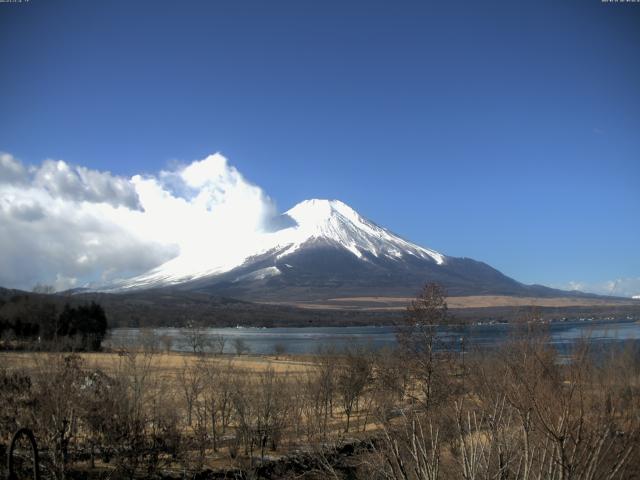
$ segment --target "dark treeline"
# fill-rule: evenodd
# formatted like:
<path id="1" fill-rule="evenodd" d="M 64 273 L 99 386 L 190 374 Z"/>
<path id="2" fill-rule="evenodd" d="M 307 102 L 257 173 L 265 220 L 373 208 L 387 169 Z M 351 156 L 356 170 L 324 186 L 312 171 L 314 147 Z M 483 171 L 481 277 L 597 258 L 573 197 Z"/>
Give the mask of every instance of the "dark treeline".
<path id="1" fill-rule="evenodd" d="M 83 351 L 99 350 L 108 328 L 107 316 L 102 306 L 94 302 L 72 306 L 66 303 L 62 306 L 60 300 L 46 295 L 15 295 L 5 300 L 0 300 L 0 340 L 3 348 L 40 349 L 57 349 Z"/>
<path id="2" fill-rule="evenodd" d="M 69 296 L 55 294 L 45 295 L 34 293 L 8 290 L 0 288 L 0 304 L 16 296 L 32 296 L 36 298 L 47 298 L 61 308 L 66 303 L 75 306 L 93 302 L 100 304 L 105 310 L 111 328 L 124 327 L 146 328 L 159 327 L 184 327 L 193 322 L 208 327 L 234 327 L 238 325 L 261 327 L 346 326 L 371 325 L 393 325 L 403 321 L 404 314 L 401 310 L 335 309 L 312 309 L 283 305 L 254 303 L 201 292 L 187 292 L 169 289 L 156 289 L 114 294 L 93 292 L 77 293 Z M 623 305 L 568 307 L 537 307 L 540 317 L 546 320 L 569 318 L 622 318 L 629 316 L 640 318 L 640 302 L 636 305 Z M 509 322 L 516 321 L 522 316 L 523 307 L 483 307 L 479 308 L 451 309 L 453 316 L 462 321 L 488 321 Z"/>
<path id="3" fill-rule="evenodd" d="M 159 327 L 183 327 L 192 322 L 211 327 L 233 327 L 237 325 L 259 327 L 349 326 L 394 325 L 403 321 L 404 315 L 402 310 L 340 309 L 313 309 L 284 305 L 254 303 L 198 292 L 183 292 L 164 289 L 117 294 L 91 293 L 77 295 L 78 300 L 95 301 L 104 306 L 112 327 L 134 327 L 138 328 Z M 629 316 L 640 318 L 640 303 L 634 305 L 558 307 L 537 307 L 540 317 L 546 320 L 554 320 L 565 318 L 573 319 L 589 317 L 598 318 L 622 318 Z M 519 320 L 526 307 L 480 307 L 476 308 L 451 309 L 452 316 L 464 322 L 482 321 L 510 322 Z"/>

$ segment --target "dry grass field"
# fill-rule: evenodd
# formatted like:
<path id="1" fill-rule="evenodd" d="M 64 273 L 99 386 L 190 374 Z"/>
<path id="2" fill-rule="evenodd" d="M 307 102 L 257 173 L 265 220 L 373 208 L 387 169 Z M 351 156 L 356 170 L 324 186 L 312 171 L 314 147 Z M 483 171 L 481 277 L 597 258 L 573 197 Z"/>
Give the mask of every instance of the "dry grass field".
<path id="1" fill-rule="evenodd" d="M 76 416 L 74 404 L 97 402 L 107 422 L 106 429 L 112 428 L 110 408 L 117 415 L 122 415 L 119 404 L 124 400 L 125 410 L 132 408 L 142 417 L 129 420 L 130 424 L 144 423 L 145 437 L 157 426 L 167 421 L 173 434 L 181 438 L 179 458 L 163 454 L 159 460 L 165 472 L 178 473 L 187 465 L 196 471 L 208 468 L 223 469 L 246 468 L 245 462 L 257 456 L 264 458 L 266 449 L 269 459 L 276 459 L 316 442 L 321 434 L 324 442 L 343 438 L 347 419 L 334 386 L 337 363 L 328 365 L 316 356 L 270 355 L 197 355 L 186 353 L 147 351 L 141 349 L 118 352 L 80 352 L 76 353 L 0 351 L 0 375 L 9 380 L 28 376 L 38 384 L 51 382 L 50 387 L 55 389 L 58 382 L 54 377 L 63 378 L 67 388 L 89 383 L 93 372 L 101 371 L 124 388 L 124 395 L 114 404 L 92 397 L 92 386 L 78 397 L 66 394 L 63 388 L 43 402 L 53 401 L 57 409 L 59 404 L 69 402 L 67 414 L 72 418 Z M 371 405 L 369 399 L 350 413 L 350 439 L 370 433 L 378 427 L 366 406 Z M 96 469 L 111 473 L 114 467 L 97 457 L 91 466 L 83 461 L 75 462 L 81 469 Z M 332 400 L 328 399 L 317 381 L 319 375 L 331 376 Z M 85 445 L 89 435 L 79 430 L 68 434 L 79 445 Z M 321 405 L 304 405 L 307 395 L 316 395 L 316 403 L 322 398 Z M 242 450 L 245 456 L 236 458 L 236 450 Z M 80 371 L 72 373 L 75 364 L 80 365 Z M 0 428 L 2 438 L 10 433 Z M 75 358 L 78 362 L 68 363 L 68 358 Z M 24 418 L 30 418 L 27 410 Z"/>
<path id="2" fill-rule="evenodd" d="M 226 355 L 220 356 L 206 356 L 207 362 L 220 366 L 229 366 L 234 369 L 247 373 L 262 373 L 272 369 L 276 374 L 301 374 L 307 372 L 314 367 L 312 357 L 284 355 L 277 356 L 269 355 Z M 202 360 L 202 356 L 187 353 L 169 352 L 149 355 L 150 363 L 150 369 L 155 373 L 165 377 L 175 375 L 186 367 L 192 367 Z M 37 352 L 4 351 L 0 353 L 0 365 L 8 370 L 17 369 L 24 369 L 28 370 L 38 368 L 52 356 L 56 354 Z M 122 361 L 122 354 L 111 352 L 78 352 L 77 355 L 88 370 L 98 369 L 111 374 L 118 368 Z"/>
<path id="3" fill-rule="evenodd" d="M 468 468 L 487 470 L 487 478 L 499 478 L 504 468 L 494 452 L 500 447 L 511 460 L 506 464 L 515 479 L 528 479 L 512 469 L 527 454 L 533 467 L 553 472 L 544 479 L 565 480 L 564 469 L 583 472 L 592 467 L 587 452 L 597 459 L 594 475 L 615 469 L 615 475 L 574 478 L 627 478 L 638 458 L 640 441 L 639 417 L 640 398 L 638 360 L 632 350 L 602 365 L 592 364 L 586 351 L 569 366 L 558 363 L 556 353 L 534 338 L 525 338 L 490 354 L 468 356 L 460 364 L 458 356 L 435 357 L 421 349 L 414 352 L 358 352 L 312 356 L 201 355 L 139 351 L 88 353 L 0 352 L 1 400 L 9 416 L 0 417 L 0 447 L 19 425 L 32 425 L 43 446 L 57 455 L 43 456 L 46 470 L 58 474 L 93 471 L 116 479 L 168 475 L 178 478 L 212 469 L 222 472 L 254 472 L 256 478 L 358 478 L 376 480 L 404 478 L 393 473 L 401 461 L 417 469 L 440 469 L 438 479 L 462 478 L 465 462 L 477 462 Z M 560 456 L 561 438 L 578 438 L 572 458 Z M 364 451 L 336 457 L 333 453 L 344 445 L 370 445 Z M 285 473 L 256 474 L 266 462 L 279 462 Z M 625 435 L 610 436 L 611 431 L 625 431 Z M 415 338 L 423 346 L 429 337 Z M 357 477 L 348 467 L 357 464 Z M 586 428 L 588 435 L 574 436 Z M 307 473 L 300 477 L 301 464 Z"/>
<path id="4" fill-rule="evenodd" d="M 457 309 L 497 307 L 597 307 L 631 305 L 640 305 L 640 301 L 631 299 L 603 298 L 584 298 L 562 297 L 556 298 L 522 297 L 491 295 L 447 297 L 448 308 Z M 323 301 L 303 302 L 297 302 L 294 306 L 310 309 L 358 310 L 387 311 L 398 311 L 405 310 L 407 305 L 414 299 L 407 297 L 395 297 L 378 296 L 374 297 L 351 297 L 331 298 Z"/>

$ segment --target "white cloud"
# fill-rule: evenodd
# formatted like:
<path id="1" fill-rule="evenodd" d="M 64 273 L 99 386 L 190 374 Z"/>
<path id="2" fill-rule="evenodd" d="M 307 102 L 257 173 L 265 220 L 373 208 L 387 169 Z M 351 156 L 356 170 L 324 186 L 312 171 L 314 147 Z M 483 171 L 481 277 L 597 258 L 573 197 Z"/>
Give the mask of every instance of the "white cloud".
<path id="1" fill-rule="evenodd" d="M 102 282 L 139 274 L 171 259 L 180 253 L 189 253 L 195 263 L 204 252 L 221 255 L 221 262 L 242 256 L 276 213 L 275 205 L 260 188 L 250 183 L 219 154 L 153 175 L 126 178 L 78 166 L 72 166 L 61 160 L 45 160 L 40 166 L 28 168 L 9 154 L 0 155 L 0 287 L 29 288 L 38 283 L 49 283 L 60 289 L 83 285 L 88 281 Z"/>
<path id="2" fill-rule="evenodd" d="M 21 163 L 10 154 L 0 152 L 0 184 L 5 183 L 20 183 L 26 179 L 27 171 Z"/>
<path id="3" fill-rule="evenodd" d="M 51 286 L 53 287 L 55 291 L 62 291 L 67 290 L 73 288 L 77 285 L 77 278 L 71 277 L 65 277 L 59 274 L 57 274 L 55 279 Z"/>
<path id="4" fill-rule="evenodd" d="M 569 290 L 576 290 L 591 293 L 624 297 L 630 297 L 640 295 L 640 277 L 630 278 L 621 278 L 599 282 L 592 282 L 572 281 L 565 285 L 558 288 Z"/>
<path id="5" fill-rule="evenodd" d="M 111 175 L 109 172 L 102 172 L 91 170 L 81 166 L 71 166 L 63 161 L 46 160 L 35 172 L 33 180 L 33 185 L 48 192 L 54 197 L 97 203 L 103 202 L 111 204 L 115 207 L 124 206 L 133 209 L 140 209 L 138 197 L 133 184 L 127 179 Z"/>

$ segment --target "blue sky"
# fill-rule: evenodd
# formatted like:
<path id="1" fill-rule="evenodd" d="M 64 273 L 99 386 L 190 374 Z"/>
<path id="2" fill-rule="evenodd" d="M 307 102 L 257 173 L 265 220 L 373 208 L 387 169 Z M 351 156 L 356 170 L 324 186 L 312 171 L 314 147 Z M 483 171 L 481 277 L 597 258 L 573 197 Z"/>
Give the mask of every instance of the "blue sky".
<path id="1" fill-rule="evenodd" d="M 125 1 L 95 2 L 33 0 L 0 6 L 0 148 L 26 165 L 37 165 L 49 158 L 120 176 L 150 174 L 221 151 L 245 178 L 264 189 L 282 211 L 309 197 L 342 199 L 365 216 L 415 242 L 447 254 L 483 260 L 522 282 L 565 286 L 574 281 L 592 287 L 614 279 L 640 280 L 640 4 L 608 4 L 595 0 L 511 2 L 265 1 Z"/>

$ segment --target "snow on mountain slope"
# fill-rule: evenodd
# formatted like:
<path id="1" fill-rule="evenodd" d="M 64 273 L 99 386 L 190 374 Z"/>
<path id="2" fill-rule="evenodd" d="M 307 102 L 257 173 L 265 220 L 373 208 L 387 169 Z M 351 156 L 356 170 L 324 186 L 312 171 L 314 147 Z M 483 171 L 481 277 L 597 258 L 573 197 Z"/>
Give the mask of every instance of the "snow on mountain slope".
<path id="1" fill-rule="evenodd" d="M 273 276 L 280 275 L 281 271 L 276 267 L 273 266 L 271 267 L 262 268 L 240 276 L 233 280 L 233 284 L 239 282 L 246 280 L 262 280 Z"/>
<path id="2" fill-rule="evenodd" d="M 277 257 L 281 258 L 295 251 L 311 239 L 322 239 L 332 241 L 353 253 L 357 258 L 363 258 L 363 253 L 367 252 L 375 256 L 401 257 L 408 254 L 423 258 L 431 258 L 438 264 L 444 263 L 445 256 L 432 250 L 423 248 L 406 241 L 360 216 L 357 212 L 343 202 L 313 199 L 301 202 L 286 213 L 290 217 L 295 221 L 297 225 L 292 232 L 290 246 Z"/>
<path id="3" fill-rule="evenodd" d="M 240 239 L 234 252 L 181 252 L 177 257 L 142 275 L 115 284 L 106 289 L 119 291 L 131 289 L 174 285 L 203 278 L 221 275 L 245 264 L 252 259 L 274 251 L 278 261 L 311 243 L 323 242 L 346 250 L 362 261 L 366 261 L 369 256 L 399 260 L 410 257 L 432 262 L 436 265 L 446 264 L 446 257 L 438 252 L 413 244 L 393 234 L 389 231 L 364 218 L 349 206 L 340 201 L 314 199 L 301 202 L 281 216 L 278 223 L 285 226 L 272 232 L 262 232 Z M 264 278 L 280 274 L 276 267 L 269 269 L 261 269 L 238 278 L 237 282 L 247 279 Z"/>

